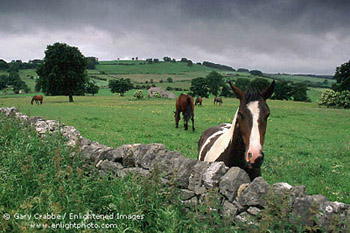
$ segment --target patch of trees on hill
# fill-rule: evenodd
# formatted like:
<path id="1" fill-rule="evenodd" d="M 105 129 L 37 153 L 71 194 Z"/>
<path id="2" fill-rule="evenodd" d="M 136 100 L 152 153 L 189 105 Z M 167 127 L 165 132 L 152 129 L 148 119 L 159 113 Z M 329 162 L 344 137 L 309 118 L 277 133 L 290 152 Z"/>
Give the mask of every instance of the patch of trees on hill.
<path id="1" fill-rule="evenodd" d="M 285 81 L 277 80 L 275 84 L 274 92 L 271 99 L 280 100 L 291 100 L 298 101 L 311 102 L 307 95 L 308 88 L 307 87 L 307 83 L 304 82 L 294 83 L 290 81 L 289 82 Z M 235 82 L 235 86 L 239 87 L 241 90 L 246 91 L 250 86 L 255 87 L 258 91 L 262 91 L 270 85 L 269 80 L 262 78 L 256 78 L 251 81 L 246 78 L 238 78 Z"/>
<path id="2" fill-rule="evenodd" d="M 199 96 L 208 98 L 210 93 L 216 96 L 217 96 L 220 90 L 220 89 L 224 84 L 223 76 L 217 72 L 215 71 L 210 72 L 205 78 L 200 77 L 191 80 L 190 94 L 194 96 Z"/>
<path id="3" fill-rule="evenodd" d="M 20 77 L 18 73 L 19 72 L 10 72 L 9 75 L 4 74 L 0 76 L 0 90 L 2 90 L 11 86 L 14 93 L 18 94 L 22 91 L 24 91 L 26 93 L 30 92 L 30 88 L 27 85 Z"/>
<path id="4" fill-rule="evenodd" d="M 86 57 L 87 65 L 87 69 L 95 69 L 95 67 L 98 63 L 99 65 L 98 58 L 94 57 Z"/>
<path id="5" fill-rule="evenodd" d="M 42 60 L 37 59 L 31 60 L 28 62 L 23 62 L 20 60 L 13 60 L 9 63 L 2 59 L 0 59 L 0 70 L 4 70 L 8 72 L 17 72 L 21 69 L 36 69 L 42 62 Z"/>
<path id="6" fill-rule="evenodd" d="M 238 67 L 237 72 L 249 73 L 249 70 L 244 68 L 239 68 Z"/>
<path id="7" fill-rule="evenodd" d="M 218 64 L 206 61 L 204 61 L 202 65 L 212 68 L 214 68 L 222 70 L 232 71 L 236 71 L 235 69 L 229 66 L 225 65 Z"/>
<path id="8" fill-rule="evenodd" d="M 318 102 L 319 105 L 323 105 L 327 107 L 348 108 L 350 108 L 350 59 L 349 61 L 336 68 L 336 71 L 333 78 L 336 79 L 336 84 L 335 82 L 332 86 L 332 90 L 324 90 L 319 101 Z"/>

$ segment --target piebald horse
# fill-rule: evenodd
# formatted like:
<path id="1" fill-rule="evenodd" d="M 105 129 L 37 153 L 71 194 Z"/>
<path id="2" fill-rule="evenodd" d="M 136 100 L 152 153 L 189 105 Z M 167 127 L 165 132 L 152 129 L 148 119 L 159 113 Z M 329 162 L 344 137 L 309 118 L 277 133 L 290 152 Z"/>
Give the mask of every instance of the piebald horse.
<path id="1" fill-rule="evenodd" d="M 32 106 L 34 101 L 37 103 L 35 104 L 40 104 L 38 103 L 42 104 L 43 100 L 43 96 L 41 95 L 36 95 L 32 98 L 31 102 Z"/>
<path id="2" fill-rule="evenodd" d="M 261 167 L 264 158 L 263 149 L 264 138 L 266 130 L 268 116 L 269 118 L 270 110 L 266 103 L 266 99 L 270 98 L 273 92 L 275 84 L 275 80 L 265 90 L 260 93 L 254 88 L 250 88 L 244 93 L 230 82 L 231 87 L 236 96 L 240 101 L 240 105 L 235 113 L 232 124 L 225 123 L 215 127 L 210 128 L 203 132 L 198 143 L 199 152 L 198 157 L 199 160 L 211 162 L 222 161 L 229 167 L 237 166 L 245 170 L 249 175 L 251 180 L 261 175 Z"/>

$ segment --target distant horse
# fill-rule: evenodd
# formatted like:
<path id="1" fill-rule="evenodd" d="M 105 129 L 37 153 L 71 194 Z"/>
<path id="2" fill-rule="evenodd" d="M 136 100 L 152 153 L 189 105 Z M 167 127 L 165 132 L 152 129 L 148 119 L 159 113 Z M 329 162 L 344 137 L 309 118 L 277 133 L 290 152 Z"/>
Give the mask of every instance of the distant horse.
<path id="1" fill-rule="evenodd" d="M 235 114 L 232 124 L 225 123 L 215 127 L 210 128 L 203 132 L 198 143 L 199 152 L 198 157 L 199 160 L 211 162 L 218 161 L 223 161 L 227 167 L 237 166 L 245 170 L 249 174 L 251 181 L 256 177 L 261 176 L 261 172 L 260 168 L 263 162 L 264 157 L 263 150 L 264 137 L 266 132 L 267 122 L 270 113 L 270 109 L 266 103 L 266 99 L 270 98 L 274 89 L 275 82 L 273 81 L 263 92 L 259 93 L 255 88 L 249 88 L 245 94 L 239 88 L 234 86 L 230 83 L 232 90 L 240 101 L 240 105 Z"/>
<path id="2" fill-rule="evenodd" d="M 219 103 L 221 105 L 223 102 L 221 97 L 215 97 L 214 100 L 214 104 Z"/>
<path id="3" fill-rule="evenodd" d="M 202 97 L 197 97 L 195 103 L 196 107 L 197 105 L 200 106 L 198 105 L 202 106 L 202 101 L 203 101 Z"/>
<path id="4" fill-rule="evenodd" d="M 178 128 L 178 123 L 180 119 L 180 113 L 182 112 L 184 119 L 184 127 L 186 131 L 188 128 L 188 122 L 191 117 L 192 124 L 192 128 L 193 132 L 195 130 L 194 123 L 194 104 L 193 97 L 190 95 L 181 94 L 176 100 L 176 107 L 175 118 L 176 128 Z"/>
<path id="5" fill-rule="evenodd" d="M 32 106 L 34 101 L 37 103 L 35 104 L 39 104 L 39 101 L 41 105 L 43 101 L 43 96 L 41 95 L 36 95 L 32 98 L 31 102 Z"/>

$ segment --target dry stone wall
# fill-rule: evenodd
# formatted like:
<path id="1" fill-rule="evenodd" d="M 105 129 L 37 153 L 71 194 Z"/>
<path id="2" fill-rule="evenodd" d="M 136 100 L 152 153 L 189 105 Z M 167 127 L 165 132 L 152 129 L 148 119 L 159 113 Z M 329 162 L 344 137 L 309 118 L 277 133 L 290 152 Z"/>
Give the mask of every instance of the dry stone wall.
<path id="1" fill-rule="evenodd" d="M 44 137 L 53 132 L 59 131 L 66 137 L 68 146 L 79 146 L 82 155 L 98 169 L 102 175 L 111 173 L 117 177 L 123 177 L 129 173 L 147 176 L 156 170 L 161 172 L 162 182 L 166 184 L 171 180 L 180 190 L 183 205 L 197 205 L 205 201 L 207 196 L 214 193 L 214 197 L 219 200 L 222 206 L 221 211 L 223 215 L 229 216 L 238 221 L 250 224 L 259 224 L 259 215 L 266 206 L 270 197 L 276 197 L 287 202 L 286 210 L 292 215 L 291 222 L 298 220 L 302 224 L 309 226 L 317 225 L 326 229 L 331 229 L 336 221 L 337 232 L 348 232 L 350 219 L 350 205 L 338 202 L 332 202 L 322 195 L 307 195 L 305 186 L 294 186 L 281 182 L 270 185 L 260 176 L 251 182 L 247 173 L 243 170 L 237 167 L 228 168 L 221 162 L 208 163 L 183 157 L 179 152 L 166 150 L 164 145 L 155 143 L 151 144 L 140 144 L 124 145 L 117 148 L 112 148 L 87 139 L 81 136 L 80 132 L 71 126 L 67 126 L 57 121 L 44 119 L 40 117 L 29 117 L 19 112 L 15 107 L 10 108 L 0 108 L 0 111 L 8 117 L 14 117 L 33 126 L 40 137 Z"/>

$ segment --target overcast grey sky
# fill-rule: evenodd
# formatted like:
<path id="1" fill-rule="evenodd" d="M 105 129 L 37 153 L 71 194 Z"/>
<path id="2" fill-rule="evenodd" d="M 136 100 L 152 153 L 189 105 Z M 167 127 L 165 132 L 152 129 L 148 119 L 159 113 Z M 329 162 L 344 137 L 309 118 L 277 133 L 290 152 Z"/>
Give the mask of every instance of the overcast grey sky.
<path id="1" fill-rule="evenodd" d="M 208 61 L 229 65 L 235 68 L 257 69 L 267 72 L 334 74 L 335 67 L 350 60 L 350 0 L 243 0 L 239 1 L 229 0 L 126 0 L 122 1 L 102 0 L 0 0 L 0 58 L 9 61 L 19 59 L 26 61 L 37 58 L 42 59 L 47 45 L 60 42 L 78 47 L 85 56 L 94 56 L 102 60 L 109 60 L 119 58 L 161 58 L 168 56 L 178 59 L 185 57 L 197 62 Z"/>

